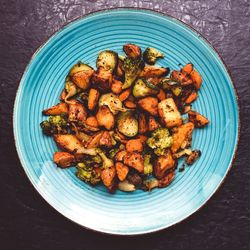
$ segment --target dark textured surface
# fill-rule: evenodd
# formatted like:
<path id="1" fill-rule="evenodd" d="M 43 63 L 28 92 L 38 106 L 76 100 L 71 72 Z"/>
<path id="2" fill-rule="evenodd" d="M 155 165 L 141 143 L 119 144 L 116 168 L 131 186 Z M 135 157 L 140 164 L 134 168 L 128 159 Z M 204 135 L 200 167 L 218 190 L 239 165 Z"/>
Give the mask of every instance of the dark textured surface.
<path id="1" fill-rule="evenodd" d="M 250 174 L 249 162 L 250 120 L 250 31 L 250 2 L 246 0 L 237 0 L 186 1 L 182 0 L 170 1 L 143 1 L 121 0 L 117 1 L 47 0 L 24 0 L 14 1 L 0 0 L 1 13 L 0 18 L 0 56 L 0 82 L 1 86 L 0 105 L 1 112 L 0 121 L 1 164 L 0 169 L 0 241 L 1 249 L 142 249 L 244 249 L 250 249 L 250 184 L 249 180 Z M 241 138 L 233 167 L 221 188 L 201 210 L 185 221 L 169 229 L 156 233 L 142 236 L 130 237 L 120 237 L 99 234 L 82 228 L 66 219 L 49 206 L 34 189 L 25 175 L 17 156 L 15 149 L 12 131 L 12 112 L 16 89 L 23 72 L 33 53 L 48 37 L 65 24 L 78 17 L 89 12 L 112 7 L 142 7 L 157 10 L 174 16 L 191 25 L 205 36 L 219 52 L 230 70 L 238 92 L 241 109 Z"/>

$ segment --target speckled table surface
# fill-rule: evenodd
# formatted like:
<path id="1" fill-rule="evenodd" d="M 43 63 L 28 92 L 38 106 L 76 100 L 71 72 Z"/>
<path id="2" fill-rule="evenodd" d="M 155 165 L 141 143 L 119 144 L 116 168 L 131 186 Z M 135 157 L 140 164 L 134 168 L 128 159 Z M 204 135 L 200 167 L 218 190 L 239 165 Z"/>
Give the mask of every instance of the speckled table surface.
<path id="1" fill-rule="evenodd" d="M 1 86 L 0 91 L 0 146 L 1 150 L 0 183 L 0 249 L 108 249 L 200 249 L 250 249 L 250 169 L 249 165 L 250 157 L 249 149 L 250 143 L 250 115 L 249 111 L 250 101 L 250 0 L 199 0 L 195 1 L 175 0 L 143 0 L 121 0 L 117 1 L 93 0 L 86 1 L 80 0 L 26 0 L 14 1 L 0 0 L 1 13 L 0 18 L 0 82 Z M 231 171 L 220 189 L 202 209 L 185 221 L 173 227 L 154 234 L 132 237 L 121 237 L 98 234 L 82 228 L 66 219 L 49 206 L 30 184 L 21 166 L 16 153 L 12 130 L 12 112 L 15 95 L 21 76 L 34 51 L 53 33 L 72 20 L 85 14 L 94 11 L 114 7 L 141 7 L 156 10 L 176 17 L 189 24 L 205 36 L 218 51 L 230 70 L 238 92 L 241 111 L 241 135 L 238 151 Z"/>

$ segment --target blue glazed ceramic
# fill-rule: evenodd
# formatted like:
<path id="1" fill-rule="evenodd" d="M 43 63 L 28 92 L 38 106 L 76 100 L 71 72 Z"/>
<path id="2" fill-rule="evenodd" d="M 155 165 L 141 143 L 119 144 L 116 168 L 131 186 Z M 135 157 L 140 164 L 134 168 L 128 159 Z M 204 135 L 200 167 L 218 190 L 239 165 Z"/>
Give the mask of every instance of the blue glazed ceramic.
<path id="1" fill-rule="evenodd" d="M 230 168 L 237 145 L 239 124 L 239 115 L 236 95 L 232 82 L 224 65 L 217 54 L 209 44 L 197 33 L 178 20 L 151 11 L 131 9 L 115 9 L 88 15 L 69 24 L 52 36 L 35 54 L 27 67 L 20 83 L 15 102 L 14 113 L 14 132 L 18 154 L 25 172 L 35 188 L 52 207 L 71 220 L 83 226 L 97 231 L 114 234 L 131 235 L 146 233 L 166 228 L 183 220 L 199 209 L 214 193 L 223 181 Z M 198 99 L 192 107 L 208 117 L 211 122 L 205 129 L 195 130 L 193 137 L 193 148 L 201 149 L 203 155 L 193 166 L 180 173 L 169 187 L 164 189 L 156 189 L 151 192 L 138 191 L 131 193 L 124 193 L 119 191 L 112 196 L 102 187 L 93 188 L 76 178 L 74 168 L 63 170 L 56 167 L 52 160 L 52 154 L 57 148 L 52 139 L 43 135 L 39 123 L 45 118 L 41 114 L 42 110 L 58 102 L 60 93 L 64 85 L 64 80 L 71 66 L 80 60 L 89 64 L 94 67 L 98 52 L 107 49 L 115 50 L 122 54 L 122 45 L 128 42 L 138 44 L 143 49 L 149 46 L 157 48 L 167 56 L 159 61 L 160 65 L 176 69 L 188 62 L 192 62 L 196 68 L 201 74 L 204 80 Z"/>

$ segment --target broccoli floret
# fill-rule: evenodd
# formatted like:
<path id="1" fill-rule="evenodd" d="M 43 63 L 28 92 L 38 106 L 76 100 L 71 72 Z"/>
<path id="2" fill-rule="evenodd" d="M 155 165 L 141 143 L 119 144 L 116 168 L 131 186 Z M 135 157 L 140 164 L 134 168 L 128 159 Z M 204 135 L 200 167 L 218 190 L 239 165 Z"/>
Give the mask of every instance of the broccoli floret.
<path id="1" fill-rule="evenodd" d="M 93 185 L 94 185 L 98 184 L 101 180 L 101 178 L 100 171 L 96 171 L 95 168 L 92 167 L 88 165 L 83 162 L 77 164 L 77 170 L 76 175 L 77 177 L 85 182 L 89 183 Z"/>
<path id="2" fill-rule="evenodd" d="M 50 116 L 49 119 L 44 121 L 40 123 L 40 125 L 42 129 L 44 134 L 48 135 L 57 134 L 62 134 L 67 133 L 67 120 L 61 116 L 59 115 L 55 116 Z"/>
<path id="3" fill-rule="evenodd" d="M 101 157 L 98 155 L 92 156 L 88 155 L 84 160 L 84 163 L 89 166 L 92 166 L 96 164 L 100 164 L 102 161 Z"/>
<path id="4" fill-rule="evenodd" d="M 143 56 L 143 60 L 147 63 L 151 65 L 154 65 L 155 64 L 157 59 L 160 58 L 164 58 L 164 54 L 158 51 L 157 49 L 153 48 L 148 48 L 144 51 Z"/>
<path id="5" fill-rule="evenodd" d="M 125 74 L 125 79 L 124 83 L 122 87 L 124 89 L 129 88 L 133 83 L 144 67 L 144 62 L 139 58 L 135 59 L 131 58 L 128 58 L 128 57 L 124 59 L 124 63 L 123 66 Z"/>
<path id="6" fill-rule="evenodd" d="M 98 149 L 100 148 L 96 149 L 96 151 L 101 158 L 102 160 L 102 168 L 104 169 L 109 168 L 115 165 L 114 164 L 114 163 L 112 159 L 108 158 L 104 152 L 100 149 Z"/>
<path id="7" fill-rule="evenodd" d="M 41 127 L 44 134 L 49 135 L 53 134 L 52 133 L 52 127 L 50 122 L 46 120 L 44 122 L 43 120 L 40 124 Z"/>
<path id="8" fill-rule="evenodd" d="M 149 175 L 152 174 L 153 170 L 153 166 L 150 161 L 151 159 L 151 155 L 148 154 L 144 156 L 144 173 L 145 175 Z"/>
<path id="9" fill-rule="evenodd" d="M 146 143 L 150 148 L 154 149 L 155 154 L 160 155 L 164 154 L 165 153 L 165 149 L 170 147 L 172 144 L 173 140 L 167 128 L 157 128 L 156 130 L 152 132 L 151 137 L 147 139 Z"/>

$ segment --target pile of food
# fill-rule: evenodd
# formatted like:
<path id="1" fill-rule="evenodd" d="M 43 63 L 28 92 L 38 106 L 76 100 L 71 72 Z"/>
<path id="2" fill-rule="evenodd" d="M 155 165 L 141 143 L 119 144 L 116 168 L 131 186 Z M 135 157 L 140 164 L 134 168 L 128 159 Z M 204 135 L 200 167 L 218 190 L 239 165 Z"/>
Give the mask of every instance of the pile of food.
<path id="1" fill-rule="evenodd" d="M 97 71 L 85 63 L 79 62 L 71 68 L 66 78 L 64 88 L 60 96 L 60 103 L 43 111 L 42 114 L 50 117 L 44 121 L 40 125 L 44 134 L 51 136 L 62 151 L 55 152 L 53 158 L 58 167 L 65 168 L 76 166 L 76 176 L 85 182 L 94 185 L 102 183 L 110 192 L 114 192 L 117 188 L 123 191 L 133 191 L 137 189 L 148 190 L 157 187 L 162 188 L 167 186 L 173 181 L 178 164 L 178 158 L 185 157 L 185 165 L 192 165 L 200 155 L 200 150 L 191 150 L 192 132 L 195 128 L 202 128 L 209 123 L 208 119 L 191 108 L 191 104 L 197 99 L 202 82 L 201 76 L 194 68 L 191 62 L 179 69 L 171 72 L 169 68 L 155 66 L 156 61 L 160 58 L 164 58 L 164 54 L 153 48 L 148 48 L 142 53 L 141 48 L 133 44 L 127 44 L 122 47 L 126 55 L 122 56 L 113 51 L 107 50 L 99 53 L 96 63 Z M 184 170 L 184 164 L 178 170 Z"/>

